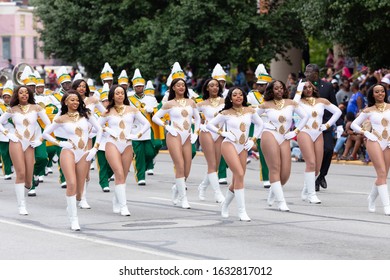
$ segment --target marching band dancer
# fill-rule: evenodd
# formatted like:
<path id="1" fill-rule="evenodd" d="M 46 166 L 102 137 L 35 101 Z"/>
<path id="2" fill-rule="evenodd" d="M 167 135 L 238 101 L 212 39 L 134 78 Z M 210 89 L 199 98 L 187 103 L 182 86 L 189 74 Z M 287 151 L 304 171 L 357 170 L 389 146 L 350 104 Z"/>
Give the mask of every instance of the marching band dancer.
<path id="1" fill-rule="evenodd" d="M 38 116 L 46 125 L 50 125 L 50 121 L 42 107 L 36 104 L 34 100 L 34 93 L 24 85 L 16 87 L 12 96 L 10 103 L 10 107 L 0 118 L 0 131 L 10 139 L 9 148 L 9 152 L 16 172 L 15 187 L 19 211 L 19 215 L 29 215 L 26 209 L 25 196 L 25 188 L 30 190 L 32 186 L 34 160 L 34 148 L 42 144 L 40 137 L 40 128 L 38 122 Z M 11 132 L 4 128 L 3 123 L 11 118 L 16 130 Z"/>
<path id="2" fill-rule="evenodd" d="M 376 172 L 377 177 L 368 198 L 368 208 L 369 212 L 375 212 L 375 201 L 378 195 L 380 196 L 384 209 L 385 215 L 390 215 L 390 204 L 387 179 L 390 163 L 390 112 L 388 102 L 388 95 L 385 86 L 381 83 L 377 83 L 370 88 L 367 95 L 368 107 L 364 109 L 352 123 L 351 128 L 357 133 L 361 133 L 367 138 L 366 143 L 367 150 Z M 363 121 L 370 119 L 372 130 L 371 132 L 362 128 Z"/>
<path id="3" fill-rule="evenodd" d="M 304 186 L 302 192 L 302 200 L 315 204 L 320 204 L 321 202 L 316 195 L 315 186 L 315 178 L 319 175 L 324 152 L 324 147 L 322 131 L 326 130 L 330 127 L 333 126 L 340 117 L 342 113 L 340 109 L 325 98 L 320 98 L 318 89 L 309 81 L 304 82 L 300 81 L 298 85 L 294 100 L 296 102 L 304 109 L 309 116 L 309 120 L 298 135 L 297 140 L 306 165 L 304 176 Z M 324 124 L 322 124 L 323 115 L 325 110 L 329 111 L 333 116 Z"/>
<path id="4" fill-rule="evenodd" d="M 95 108 L 99 110 L 102 114 L 106 110 L 102 104 L 101 104 L 99 99 L 94 96 L 91 96 L 90 90 L 88 85 L 86 81 L 82 77 L 80 73 L 77 73 L 74 78 L 72 85 L 72 89 L 77 91 L 80 95 L 86 107 L 90 110 L 91 114 L 95 114 Z M 88 171 L 86 179 L 85 186 L 83 189 L 83 193 L 79 202 L 78 206 L 82 209 L 89 209 L 91 208 L 87 201 L 86 196 L 87 188 L 90 180 L 89 173 L 91 161 L 89 161 Z M 91 149 L 96 139 L 93 139 L 96 134 L 96 130 L 92 135 L 92 127 L 90 130 L 88 144 L 88 148 Z"/>
<path id="5" fill-rule="evenodd" d="M 108 98 L 109 102 L 106 113 L 102 115 L 99 121 L 102 126 L 107 123 L 107 127 L 103 129 L 111 136 L 106 139 L 105 151 L 107 160 L 113 170 L 115 179 L 115 187 L 113 201 L 113 213 L 119 213 L 123 216 L 131 216 L 127 207 L 126 192 L 126 180 L 133 156 L 132 140 L 141 138 L 144 133 L 149 129 L 150 124 L 138 109 L 131 107 L 125 91 L 123 87 L 119 85 L 113 85 L 110 90 Z M 138 121 L 142 126 L 137 135 L 131 134 L 131 129 L 135 121 Z"/>
<path id="6" fill-rule="evenodd" d="M 152 140 L 152 131 L 150 127 L 140 138 L 132 141 L 134 153 L 134 165 L 136 182 L 141 186 L 146 185 L 145 177 L 145 173 L 149 175 L 153 175 L 154 164 L 153 161 L 156 155 Z M 144 93 L 145 81 L 142 77 L 138 68 L 137 68 L 132 79 L 133 88 L 135 93 L 129 97 L 130 105 L 140 110 L 142 114 L 146 117 L 151 125 L 151 117 L 158 105 L 157 101 L 155 97 Z M 142 127 L 138 122 L 135 122 L 131 132 L 136 135 Z"/>
<path id="7" fill-rule="evenodd" d="M 283 82 L 275 80 L 271 82 L 267 87 L 264 98 L 265 102 L 258 106 L 258 115 L 266 114 L 270 123 L 265 124 L 261 137 L 261 148 L 263 152 L 270 171 L 270 179 L 271 185 L 267 202 L 271 207 L 274 200 L 278 202 L 278 209 L 281 211 L 289 211 L 284 196 L 282 187 L 288 181 L 291 171 L 290 139 L 294 138 L 305 125 L 310 116 L 294 101 L 288 99 L 288 92 L 286 87 Z M 293 113 L 298 114 L 301 119 L 297 128 L 293 131 L 289 131 L 293 121 Z"/>
<path id="8" fill-rule="evenodd" d="M 208 168 L 206 176 L 202 182 L 198 187 L 199 195 L 199 200 L 205 200 L 205 192 L 208 185 L 211 185 L 214 191 L 214 198 L 217 203 L 222 203 L 225 199 L 220 189 L 217 172 L 221 156 L 221 145 L 223 138 L 218 134 L 207 129 L 207 125 L 225 106 L 224 98 L 222 96 L 222 88 L 216 79 L 212 78 L 205 81 L 205 83 L 202 89 L 204 101 L 197 104 L 199 112 L 203 114 L 204 119 L 204 123 L 200 125 L 200 131 L 199 140 L 207 162 L 207 168 Z"/>
<path id="9" fill-rule="evenodd" d="M 68 218 L 71 224 L 71 229 L 75 231 L 80 231 L 77 213 L 77 206 L 76 201 L 81 199 L 89 165 L 88 163 L 96 154 L 102 135 L 102 129 L 97 121 L 86 107 L 80 95 L 77 91 L 71 89 L 63 95 L 61 102 L 61 113 L 57 115 L 52 124 L 46 127 L 42 136 L 47 140 L 55 143 L 62 148 L 60 159 L 61 165 L 67 184 L 66 194 Z M 88 137 L 90 125 L 96 129 L 97 133 L 95 146 L 91 149 L 88 149 Z M 52 132 L 59 129 L 67 136 L 60 141 L 51 135 Z"/>
<path id="10" fill-rule="evenodd" d="M 228 89 L 226 89 L 226 78 L 227 74 L 219 63 L 217 63 L 215 67 L 213 69 L 211 76 L 218 81 L 220 85 L 223 90 L 222 94 L 223 98 L 226 98 L 228 91 Z M 227 183 L 227 169 L 228 167 L 222 155 L 218 169 L 218 171 L 219 183 L 222 184 L 226 185 Z"/>
<path id="11" fill-rule="evenodd" d="M 224 202 L 222 203 L 221 216 L 225 218 L 229 216 L 228 208 L 233 199 L 237 198 L 238 214 L 240 221 L 252 221 L 246 212 L 244 190 L 244 179 L 246 168 L 247 152 L 254 146 L 255 139 L 249 139 L 249 130 L 251 123 L 255 124 L 254 138 L 258 138 L 261 133 L 263 122 L 254 108 L 248 107 L 246 93 L 242 91 L 239 87 L 232 87 L 229 91 L 225 99 L 225 105 L 221 113 L 211 120 L 207 125 L 207 129 L 224 137 L 221 147 L 221 151 L 233 174 L 232 182 L 228 188 Z M 225 132 L 222 128 L 221 124 L 225 126 Z"/>
<path id="12" fill-rule="evenodd" d="M 190 208 L 187 198 L 186 191 L 186 185 L 185 181 L 188 177 L 190 172 L 192 160 L 192 151 L 191 144 L 196 142 L 198 136 L 197 133 L 199 129 L 200 121 L 200 117 L 194 101 L 189 98 L 189 94 L 186 82 L 183 78 L 176 78 L 176 76 L 181 77 L 182 73 L 180 66 L 175 63 L 172 72 L 172 81 L 169 92 L 168 100 L 152 118 L 153 122 L 161 126 L 164 126 L 167 132 L 166 139 L 167 146 L 175 168 L 175 177 L 176 184 L 172 187 L 173 203 L 175 206 L 180 200 L 182 208 Z M 161 119 L 167 114 L 169 115 L 171 124 L 167 126 Z M 195 133 L 192 133 L 191 127 L 192 119 L 195 121 Z"/>

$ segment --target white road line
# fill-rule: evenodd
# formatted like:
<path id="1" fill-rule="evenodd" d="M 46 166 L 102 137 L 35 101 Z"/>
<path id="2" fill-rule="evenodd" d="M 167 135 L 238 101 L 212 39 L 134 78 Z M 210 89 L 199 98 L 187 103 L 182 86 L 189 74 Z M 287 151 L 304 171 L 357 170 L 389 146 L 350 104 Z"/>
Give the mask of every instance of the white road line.
<path id="1" fill-rule="evenodd" d="M 215 207 L 220 207 L 220 204 L 217 203 L 213 204 L 209 204 L 201 203 L 197 202 L 189 201 L 190 204 L 202 206 Z M 151 199 L 165 201 L 170 201 L 170 202 L 173 200 L 159 197 L 148 197 Z"/>
<path id="2" fill-rule="evenodd" d="M 78 236 L 74 234 L 69 233 L 65 233 L 53 230 L 42 228 L 36 226 L 23 224 L 6 220 L 0 219 L 0 223 L 16 226 L 48 233 L 60 236 L 64 236 L 70 238 L 87 241 L 94 243 L 118 248 L 128 250 L 135 251 L 152 255 L 169 258 L 175 260 L 190 260 L 190 259 L 167 253 L 162 253 L 152 250 L 142 249 L 135 247 L 127 245 L 123 245 L 115 242 L 99 240 L 100 239 L 93 238 L 86 236 Z"/>
<path id="3" fill-rule="evenodd" d="M 369 193 L 365 192 L 361 192 L 347 191 L 343 191 L 346 193 L 356 194 L 369 195 Z"/>

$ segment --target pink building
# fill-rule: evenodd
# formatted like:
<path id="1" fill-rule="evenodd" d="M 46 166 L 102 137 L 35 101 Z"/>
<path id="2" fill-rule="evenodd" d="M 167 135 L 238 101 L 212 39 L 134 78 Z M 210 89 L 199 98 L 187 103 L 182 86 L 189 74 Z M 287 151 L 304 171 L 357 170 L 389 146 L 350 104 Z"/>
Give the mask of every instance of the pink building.
<path id="1" fill-rule="evenodd" d="M 53 65 L 55 60 L 46 58 L 39 48 L 43 44 L 39 39 L 39 35 L 36 30 L 36 29 L 39 24 L 33 14 L 33 7 L 28 6 L 28 0 L 20 1 L 0 0 L 0 69 L 8 66 L 8 59 L 11 59 L 13 64 L 15 65 L 22 62 L 32 66 L 43 65 Z"/>

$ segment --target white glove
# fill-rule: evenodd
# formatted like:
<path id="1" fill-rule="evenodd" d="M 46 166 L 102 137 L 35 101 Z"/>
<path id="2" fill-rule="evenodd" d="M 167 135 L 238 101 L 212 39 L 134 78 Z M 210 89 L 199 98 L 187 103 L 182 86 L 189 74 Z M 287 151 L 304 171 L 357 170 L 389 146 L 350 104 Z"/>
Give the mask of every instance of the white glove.
<path id="1" fill-rule="evenodd" d="M 153 111 L 153 107 L 147 106 L 146 105 L 145 110 L 147 113 L 153 113 L 154 109 Z"/>
<path id="2" fill-rule="evenodd" d="M 326 124 L 321 124 L 320 129 L 321 132 L 327 130 L 327 128 Z"/>
<path id="3" fill-rule="evenodd" d="M 387 147 L 390 148 L 390 142 L 388 142 Z"/>
<path id="4" fill-rule="evenodd" d="M 205 132 L 209 132 L 209 131 L 206 126 L 205 124 L 201 124 L 200 127 L 200 131 Z"/>
<path id="5" fill-rule="evenodd" d="M 86 156 L 86 161 L 91 161 L 95 156 L 97 152 L 97 149 L 95 148 L 93 148 L 89 150 L 88 153 L 87 158 Z"/>
<path id="6" fill-rule="evenodd" d="M 263 129 L 276 130 L 275 126 L 274 126 L 271 124 L 267 122 L 268 123 L 264 123 L 263 128 Z"/>
<path id="7" fill-rule="evenodd" d="M 295 91 L 300 92 L 302 93 L 303 90 L 305 85 L 305 82 L 302 82 L 302 79 L 301 79 L 298 84 L 297 86 L 297 90 Z"/>
<path id="8" fill-rule="evenodd" d="M 106 127 L 104 129 L 105 133 L 106 132 L 114 138 L 117 139 L 119 137 L 118 133 L 114 130 L 110 129 L 112 128 Z"/>
<path id="9" fill-rule="evenodd" d="M 289 140 L 295 137 L 296 135 L 297 134 L 293 131 L 291 131 L 289 132 L 285 134 L 284 133 L 284 138 L 287 140 Z"/>
<path id="10" fill-rule="evenodd" d="M 251 148 L 254 146 L 254 141 L 250 139 L 244 144 L 244 149 L 248 151 L 252 149 Z"/>
<path id="11" fill-rule="evenodd" d="M 338 125 L 340 126 L 337 126 L 336 131 L 336 137 L 339 138 L 340 138 L 344 131 L 344 129 L 342 125 Z"/>
<path id="12" fill-rule="evenodd" d="M 230 140 L 230 141 L 235 142 L 236 140 L 236 136 L 231 132 L 229 132 L 225 131 L 221 133 L 221 137 L 222 136 Z"/>
<path id="13" fill-rule="evenodd" d="M 35 141 L 31 141 L 31 147 L 34 148 L 35 148 L 41 145 L 42 143 L 42 141 L 38 140 L 33 140 Z"/>
<path id="14" fill-rule="evenodd" d="M 8 137 L 10 141 L 14 142 L 18 142 L 19 140 L 19 139 L 16 135 L 12 133 L 8 133 L 7 136 Z"/>
<path id="15" fill-rule="evenodd" d="M 168 132 L 173 136 L 177 136 L 177 132 L 175 128 L 174 128 L 170 125 L 166 125 L 165 128 L 167 132 Z"/>
<path id="16" fill-rule="evenodd" d="M 191 133 L 191 137 L 190 141 L 191 139 L 191 144 L 193 144 L 197 141 L 198 137 L 198 134 L 194 133 Z"/>
<path id="17" fill-rule="evenodd" d="M 371 141 L 378 141 L 378 137 L 376 136 L 372 133 L 368 131 L 365 131 L 364 134 L 365 137 Z"/>
<path id="18" fill-rule="evenodd" d="M 58 145 L 62 148 L 67 149 L 72 149 L 73 147 L 73 146 L 70 142 L 66 141 L 60 141 Z"/>

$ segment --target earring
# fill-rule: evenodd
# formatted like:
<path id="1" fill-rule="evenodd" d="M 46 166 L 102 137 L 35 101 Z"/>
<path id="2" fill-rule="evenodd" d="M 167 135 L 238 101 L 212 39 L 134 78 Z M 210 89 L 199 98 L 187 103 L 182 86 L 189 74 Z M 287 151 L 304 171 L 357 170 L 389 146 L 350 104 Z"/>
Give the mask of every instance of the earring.
<path id="1" fill-rule="evenodd" d="M 232 100 L 229 101 L 232 102 Z"/>

